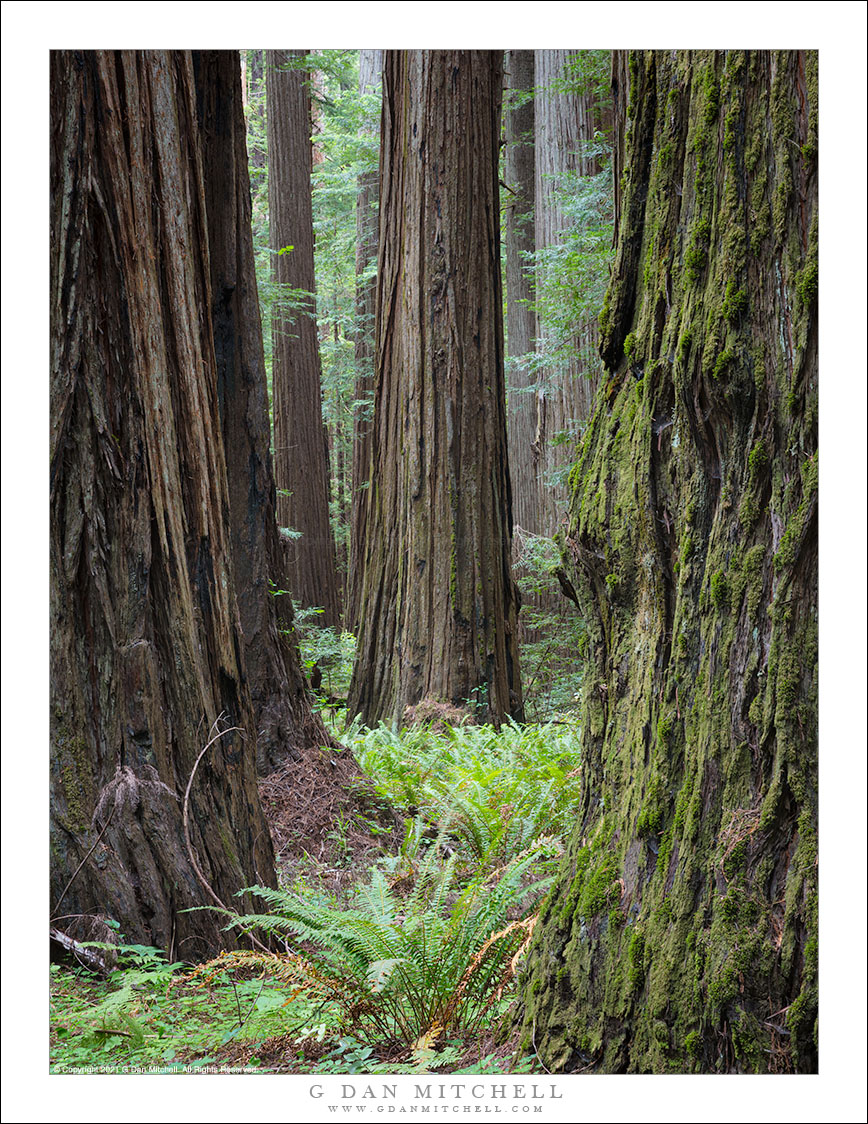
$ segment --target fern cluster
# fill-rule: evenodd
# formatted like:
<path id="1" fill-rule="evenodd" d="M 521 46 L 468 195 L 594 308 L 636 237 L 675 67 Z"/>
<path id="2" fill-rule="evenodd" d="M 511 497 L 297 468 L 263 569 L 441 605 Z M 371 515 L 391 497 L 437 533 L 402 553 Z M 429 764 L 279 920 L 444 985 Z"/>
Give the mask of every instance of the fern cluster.
<path id="1" fill-rule="evenodd" d="M 262 931 L 296 946 L 285 954 L 227 953 L 233 964 L 259 967 L 271 976 L 320 997 L 337 1007 L 343 1031 L 377 1046 L 419 1051 L 433 1045 L 446 1031 L 474 1030 L 514 975 L 518 957 L 528 943 L 535 918 L 520 913 L 546 889 L 547 880 L 527 885 L 527 874 L 551 841 L 541 841 L 486 878 L 479 876 L 461 890 L 456 874 L 457 854 L 443 861 L 440 838 L 424 855 L 408 888 L 406 878 L 391 881 L 384 870 L 376 866 L 348 908 L 337 908 L 315 897 L 257 886 L 251 889 L 269 908 L 269 912 L 233 918 L 228 927 Z M 225 956 L 205 967 L 208 972 L 228 965 Z"/>
<path id="2" fill-rule="evenodd" d="M 396 731 L 382 724 L 375 730 L 350 730 L 344 738 L 367 774 L 372 777 L 379 791 L 397 806 L 407 808 L 456 837 L 466 857 L 484 869 L 505 864 L 543 835 L 565 837 L 569 832 L 571 811 L 578 803 L 578 761 L 579 741 L 577 732 L 552 723 L 534 727 L 505 722 L 499 731 L 490 726 L 444 727 L 438 731 L 424 726 Z"/>

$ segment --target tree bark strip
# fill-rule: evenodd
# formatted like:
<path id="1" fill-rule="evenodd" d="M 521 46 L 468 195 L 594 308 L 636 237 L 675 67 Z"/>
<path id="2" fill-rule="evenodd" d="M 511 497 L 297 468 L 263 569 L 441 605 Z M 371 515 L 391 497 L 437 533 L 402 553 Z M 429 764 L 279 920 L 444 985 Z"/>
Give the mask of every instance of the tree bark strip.
<path id="1" fill-rule="evenodd" d="M 536 380 L 528 360 L 535 350 L 536 327 L 532 255 L 535 249 L 534 66 L 534 52 L 515 50 L 506 52 L 506 81 L 508 97 L 504 115 L 505 155 L 505 180 L 509 192 L 506 204 L 506 245 L 508 423 L 509 457 L 512 484 L 514 525 L 535 534 L 541 534 L 539 495 L 539 447 L 537 443 L 536 394 L 531 390 Z"/>
<path id="2" fill-rule="evenodd" d="M 588 418 L 597 383 L 597 326 L 594 322 L 576 323 L 573 342 L 574 354 L 567 360 L 544 362 L 547 352 L 551 356 L 552 334 L 538 318 L 536 333 L 542 363 L 536 377 L 538 386 L 535 436 L 533 446 L 536 461 L 538 532 L 552 537 L 562 522 L 568 503 L 568 488 L 561 479 L 565 467 L 572 460 L 577 441 Z M 537 95 L 535 111 L 535 239 L 537 253 L 557 245 L 569 228 L 569 220 L 557 198 L 567 177 L 594 175 L 600 170 L 595 160 L 582 154 L 582 146 L 592 141 L 601 121 L 591 93 L 569 93 L 562 88 L 568 77 L 568 67 L 578 53 L 570 50 L 538 50 L 534 52 Z M 541 293 L 544 281 L 541 264 L 535 289 Z"/>
<path id="3" fill-rule="evenodd" d="M 379 170 L 359 176 L 356 216 L 356 328 L 354 356 L 356 366 L 350 543 L 350 557 L 345 626 L 355 633 L 359 627 L 359 603 L 361 595 L 371 467 L 371 438 L 374 384 L 376 273 L 370 276 L 371 263 L 376 261 L 379 235 Z M 363 49 L 360 53 L 359 88 L 362 95 L 381 86 L 383 51 Z M 379 121 L 370 123 L 370 131 L 376 136 Z"/>
<path id="4" fill-rule="evenodd" d="M 466 706 L 493 720 L 522 713 L 516 634 L 516 594 L 510 571 L 511 501 L 507 463 L 498 191 L 502 53 L 455 51 L 386 52 L 381 157 L 381 221 L 377 287 L 377 371 L 371 489 L 359 644 L 348 708 L 371 724 L 382 718 L 401 722 L 406 708 L 426 697 Z"/>
<path id="5" fill-rule="evenodd" d="M 291 597 L 274 591 L 287 588 L 283 555 L 277 529 L 266 376 L 251 227 L 251 206 L 244 118 L 241 106 L 238 55 L 235 51 L 193 52 L 208 223 L 213 326 L 219 409 L 228 474 L 232 546 L 246 670 L 256 718 L 257 765 L 261 774 L 269 772 L 308 747 L 331 744 L 320 718 L 312 712 L 307 685 L 299 661 Z"/>
<path id="6" fill-rule="evenodd" d="M 267 106 L 270 236 L 275 281 L 285 289 L 280 301 L 286 302 L 288 290 L 303 305 L 293 310 L 279 307 L 272 320 L 275 472 L 278 492 L 277 511 L 279 526 L 301 535 L 285 539 L 289 589 L 303 607 L 322 607 L 321 624 L 339 626 L 340 610 L 334 538 L 329 517 L 330 478 L 327 438 L 322 415 L 321 369 L 314 300 L 315 284 L 311 180 L 312 159 L 310 94 L 307 73 L 291 65 L 308 52 L 272 50 L 267 52 Z"/>
<path id="7" fill-rule="evenodd" d="M 116 917 L 127 940 L 169 947 L 185 958 L 202 955 L 225 942 L 216 914 L 182 912 L 206 899 L 184 845 L 180 800 L 198 753 L 218 717 L 246 732 L 225 735 L 202 763 L 191 800 L 192 838 L 200 866 L 223 901 L 246 885 L 273 878 L 273 856 L 256 789 L 254 714 L 245 680 L 229 523 L 229 497 L 221 431 L 212 329 L 209 245 L 191 58 L 186 52 L 53 52 L 51 62 L 52 309 L 51 396 L 51 884 L 53 904 L 101 832 L 99 844 L 65 891 L 62 912 Z"/>

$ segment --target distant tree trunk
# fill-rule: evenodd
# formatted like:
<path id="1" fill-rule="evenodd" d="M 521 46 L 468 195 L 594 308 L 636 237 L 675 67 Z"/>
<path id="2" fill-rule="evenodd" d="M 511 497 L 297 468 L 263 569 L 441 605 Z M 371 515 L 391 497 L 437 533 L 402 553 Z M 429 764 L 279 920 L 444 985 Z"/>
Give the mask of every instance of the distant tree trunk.
<path id="1" fill-rule="evenodd" d="M 401 721 L 406 707 L 426 697 L 471 707 L 494 721 L 522 711 L 516 632 L 516 594 L 511 575 L 511 500 L 507 465 L 498 189 L 502 53 L 466 51 L 388 51 L 385 56 L 381 160 L 381 224 L 377 287 L 377 378 L 373 441 L 374 452 L 357 659 L 348 706 L 371 723 L 381 718 Z"/>
<path id="2" fill-rule="evenodd" d="M 269 585 L 283 584 L 283 556 L 277 530 L 266 377 L 251 228 L 251 208 L 244 120 L 241 108 L 239 55 L 234 51 L 193 52 L 208 224 L 213 327 L 219 407 L 228 474 L 232 546 L 247 675 L 256 717 L 258 771 L 267 772 L 305 748 L 330 743 L 320 718 L 313 713 L 293 634 L 293 610 L 290 596 L 275 596 Z"/>
<path id="3" fill-rule="evenodd" d="M 346 398 L 342 387 L 336 387 L 333 396 L 333 421 L 329 427 L 330 437 L 330 464 L 334 465 L 332 472 L 332 506 L 334 513 L 334 530 L 336 542 L 336 561 L 339 584 L 339 593 L 341 604 L 346 604 L 349 558 L 350 484 L 348 468 L 348 449 L 351 454 L 351 436 L 348 430 Z M 336 323 L 334 333 L 336 347 L 340 340 L 340 333 Z"/>
<path id="4" fill-rule="evenodd" d="M 51 63 L 51 887 L 53 915 L 103 915 L 117 919 L 127 940 L 161 946 L 189 959 L 226 943 L 218 914 L 182 911 L 212 902 L 187 851 L 182 816 L 186 784 L 218 718 L 241 729 L 223 736 L 202 758 L 190 795 L 190 835 L 199 868 L 224 903 L 246 885 L 273 878 L 273 853 L 257 795 L 255 763 L 256 723 L 245 679 L 228 513 L 229 497 L 221 431 L 212 329 L 209 246 L 192 65 L 189 52 L 52 52 Z"/>
<path id="5" fill-rule="evenodd" d="M 616 50 L 611 52 L 610 82 L 611 80 L 613 123 L 613 187 L 614 219 L 616 235 L 620 227 L 622 188 L 625 166 L 626 121 L 627 103 L 630 87 L 630 77 L 628 69 L 628 50 Z"/>
<path id="6" fill-rule="evenodd" d="M 247 51 L 247 91 L 249 151 L 249 165 L 257 170 L 266 168 L 266 152 L 260 140 L 264 141 L 266 129 L 265 116 L 266 93 L 265 86 L 265 51 L 261 49 Z"/>
<path id="7" fill-rule="evenodd" d="M 272 320 L 275 473 L 278 492 L 277 513 L 279 526 L 301 535 L 286 539 L 289 590 L 303 606 L 323 608 L 322 625 L 339 625 L 340 613 L 334 539 L 329 518 L 329 465 L 327 439 L 322 414 L 321 368 L 313 296 L 315 288 L 311 187 L 310 95 L 305 72 L 287 65 L 307 54 L 303 51 L 267 51 L 267 68 L 270 240 L 275 281 L 285 289 L 279 300 L 283 306 L 287 289 L 308 294 L 294 312 L 279 306 Z"/>
<path id="8" fill-rule="evenodd" d="M 323 130 L 323 115 L 322 104 L 325 97 L 325 85 L 323 72 L 315 65 L 305 73 L 305 79 L 309 84 L 307 88 L 309 103 L 311 150 L 312 167 L 323 163 L 325 157 L 320 137 Z M 309 52 L 295 52 L 301 56 L 308 54 L 313 58 L 323 53 L 317 49 Z"/>
<path id="9" fill-rule="evenodd" d="M 508 380 L 508 433 L 514 524 L 533 533 L 540 534 L 539 447 L 537 443 L 537 411 L 535 395 L 527 390 L 535 383 L 535 376 L 527 361 L 534 351 L 536 332 L 532 255 L 535 249 L 534 207 L 535 191 L 534 120 L 534 50 L 506 51 L 505 179 L 509 192 L 506 203 L 506 257 Z"/>
<path id="10" fill-rule="evenodd" d="M 817 60 L 815 52 L 660 52 L 635 52 L 613 72 L 630 80 L 629 101 L 619 96 L 625 174 L 614 272 L 602 318 L 601 351 L 608 372 L 575 469 L 564 563 L 589 626 L 583 718 L 583 798 L 560 881 L 544 908 L 529 963 L 523 1015 L 525 1032 L 550 1070 L 617 1072 L 814 1072 L 817 1067 Z"/>
<path id="11" fill-rule="evenodd" d="M 579 434 L 590 413 L 596 386 L 596 323 L 576 323 L 570 357 L 552 357 L 554 333 L 539 319 L 537 328 L 542 364 L 537 376 L 537 427 L 534 445 L 540 480 L 538 526 L 540 533 L 553 536 L 563 517 L 569 500 L 565 480 L 558 481 L 573 458 Z M 535 239 L 537 253 L 558 245 L 569 228 L 569 220 L 557 198 L 564 189 L 566 177 L 591 175 L 600 170 L 596 162 L 581 155 L 582 145 L 592 140 L 600 119 L 595 114 L 592 93 L 567 93 L 561 87 L 569 78 L 568 65 L 575 60 L 579 52 L 568 50 L 536 50 L 535 55 L 535 79 L 537 90 L 535 110 Z M 544 286 L 543 266 L 538 266 L 537 297 Z"/>
<path id="12" fill-rule="evenodd" d="M 348 569 L 346 626 L 355 633 L 358 629 L 358 618 L 365 550 L 365 536 L 370 478 L 371 444 L 370 440 L 374 385 L 374 329 L 376 290 L 376 273 L 370 273 L 371 264 L 376 262 L 378 242 L 379 171 L 371 171 L 359 176 L 356 216 L 356 328 L 354 356 L 356 366 L 352 482 L 352 504 L 350 538 L 350 561 Z M 379 88 L 382 78 L 383 50 L 361 50 L 359 67 L 359 88 L 362 95 Z M 379 120 L 369 122 L 368 129 L 375 135 L 379 130 Z"/>

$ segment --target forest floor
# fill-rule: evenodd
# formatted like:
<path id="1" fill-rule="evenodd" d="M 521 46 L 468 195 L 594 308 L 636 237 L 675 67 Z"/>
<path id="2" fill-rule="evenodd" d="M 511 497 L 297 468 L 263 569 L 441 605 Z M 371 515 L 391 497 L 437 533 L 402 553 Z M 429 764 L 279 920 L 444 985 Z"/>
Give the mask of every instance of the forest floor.
<path id="1" fill-rule="evenodd" d="M 263 914 L 235 921 L 234 928 L 256 932 L 274 950 L 227 953 L 206 965 L 168 964 L 159 949 L 125 945 L 119 933 L 115 968 L 106 979 L 70 962 L 51 964 L 51 1072 L 203 1071 L 226 1070 L 277 1073 L 523 1073 L 540 1068 L 534 1056 L 518 1057 L 508 1015 L 516 993 L 516 970 L 566 837 L 578 786 L 578 732 L 572 721 L 494 727 L 428 722 L 402 730 L 349 728 L 340 732 L 345 750 L 322 750 L 308 762 L 262 781 L 261 792 L 278 857 L 278 891 L 262 891 Z"/>

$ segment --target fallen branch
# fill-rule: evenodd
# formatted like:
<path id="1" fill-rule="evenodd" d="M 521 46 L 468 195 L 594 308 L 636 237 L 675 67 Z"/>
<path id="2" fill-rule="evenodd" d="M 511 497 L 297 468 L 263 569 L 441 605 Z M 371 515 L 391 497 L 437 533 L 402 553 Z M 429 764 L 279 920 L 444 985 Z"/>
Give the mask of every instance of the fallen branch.
<path id="1" fill-rule="evenodd" d="M 110 973 L 103 957 L 92 948 L 86 947 L 62 931 L 57 929 L 51 928 L 49 932 L 50 940 L 58 944 L 65 950 L 73 954 L 84 966 L 105 976 Z"/>

